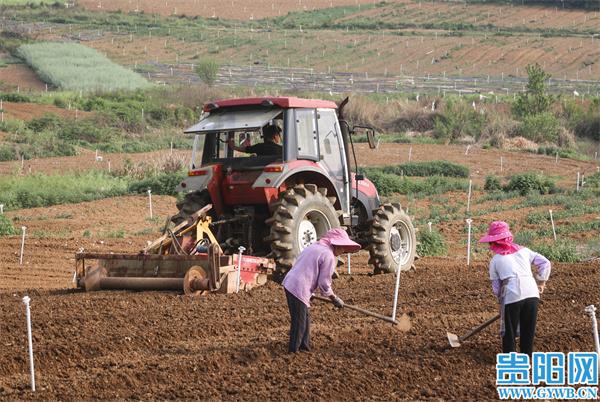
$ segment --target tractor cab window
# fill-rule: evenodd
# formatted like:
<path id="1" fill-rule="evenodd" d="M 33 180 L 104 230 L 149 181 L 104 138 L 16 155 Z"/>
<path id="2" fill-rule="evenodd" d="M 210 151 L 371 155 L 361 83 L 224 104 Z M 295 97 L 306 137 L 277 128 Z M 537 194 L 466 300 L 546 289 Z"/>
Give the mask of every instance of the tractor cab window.
<path id="1" fill-rule="evenodd" d="M 317 132 L 316 115 L 314 109 L 295 109 L 295 118 L 297 141 L 297 150 L 299 159 L 308 159 L 318 161 L 318 151 Z"/>
<path id="2" fill-rule="evenodd" d="M 203 140 L 204 144 L 200 153 L 201 140 L 196 140 L 192 157 L 192 165 L 197 166 L 217 162 L 236 168 L 264 166 L 274 161 L 283 159 L 283 143 L 285 130 L 283 117 L 284 113 L 283 109 L 258 107 L 216 110 L 203 116 L 200 122 L 185 130 L 186 133 L 198 133 Z M 201 158 L 201 164 L 197 162 Z"/>

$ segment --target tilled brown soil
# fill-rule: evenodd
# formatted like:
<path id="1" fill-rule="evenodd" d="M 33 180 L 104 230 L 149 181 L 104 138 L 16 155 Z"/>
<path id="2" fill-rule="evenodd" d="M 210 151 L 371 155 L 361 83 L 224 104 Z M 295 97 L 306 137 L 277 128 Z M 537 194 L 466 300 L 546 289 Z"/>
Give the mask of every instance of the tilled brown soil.
<path id="1" fill-rule="evenodd" d="M 451 260 L 428 258 L 420 261 L 418 271 L 402 275 L 400 309 L 412 317 L 413 329 L 407 333 L 399 332 L 389 324 L 316 302 L 312 308 L 313 330 L 313 352 L 294 355 L 286 354 L 288 317 L 282 288 L 272 282 L 247 294 L 211 295 L 194 300 L 172 293 L 148 292 L 144 293 L 114 292 L 81 293 L 65 290 L 0 293 L 0 309 L 3 319 L 0 323 L 0 399 L 129 399 L 280 400 L 484 400 L 495 399 L 495 356 L 499 348 L 498 327 L 493 327 L 457 349 L 446 350 L 446 330 L 461 334 L 496 313 L 496 305 L 490 293 L 484 263 L 470 268 Z M 590 321 L 582 311 L 586 305 L 600 302 L 596 284 L 600 278 L 600 264 L 560 265 L 555 267 L 541 307 L 536 345 L 539 351 L 564 351 L 593 350 Z M 355 263 L 356 275 L 342 277 L 334 282 L 334 288 L 346 301 L 390 315 L 394 279 L 391 275 L 367 276 L 361 268 L 365 260 L 359 257 Z M 29 392 L 24 307 L 20 299 L 26 292 L 32 297 L 32 309 L 37 388 L 35 395 Z"/>

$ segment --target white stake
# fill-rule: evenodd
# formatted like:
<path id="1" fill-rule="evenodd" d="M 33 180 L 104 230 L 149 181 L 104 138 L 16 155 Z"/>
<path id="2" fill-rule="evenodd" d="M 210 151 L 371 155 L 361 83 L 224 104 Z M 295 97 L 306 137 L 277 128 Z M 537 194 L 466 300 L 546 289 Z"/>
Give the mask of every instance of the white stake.
<path id="1" fill-rule="evenodd" d="M 152 220 L 153 216 L 152 203 L 151 189 L 148 189 L 147 191 L 149 199 L 149 209 L 150 217 Z"/>
<path id="2" fill-rule="evenodd" d="M 173 154 L 173 142 L 171 139 L 170 146 L 170 153 Z"/>
<path id="3" fill-rule="evenodd" d="M 392 314 L 392 318 L 395 322 L 396 318 L 398 297 L 400 283 L 400 279 L 401 267 L 399 262 L 397 267 L 396 274 L 396 278 L 394 294 L 393 307 Z"/>
<path id="4" fill-rule="evenodd" d="M 592 321 L 593 333 L 594 341 L 595 345 L 596 353 L 600 355 L 600 344 L 597 321 L 595 313 L 596 309 L 594 305 L 590 305 L 586 307 L 584 311 L 589 315 Z M 599 371 L 600 369 L 600 356 L 599 357 L 598 361 Z"/>
<path id="5" fill-rule="evenodd" d="M 351 254 L 347 254 L 347 271 L 348 275 L 351 275 Z"/>
<path id="6" fill-rule="evenodd" d="M 500 160 L 500 172 L 503 172 L 503 158 L 501 155 Z"/>
<path id="7" fill-rule="evenodd" d="M 468 218 L 470 219 L 466 219 L 466 222 L 468 226 L 468 230 L 467 249 L 467 266 L 471 265 L 470 264 L 471 244 L 471 229 L 472 219 Z"/>
<path id="8" fill-rule="evenodd" d="M 28 296 L 24 296 L 22 300 L 26 307 L 27 337 L 28 335 L 28 347 L 30 368 L 31 388 L 32 392 L 35 392 L 35 376 L 33 355 L 32 340 L 31 320 L 30 307 L 30 300 L 31 300 Z"/>
<path id="9" fill-rule="evenodd" d="M 470 145 L 467 145 L 465 152 L 465 155 L 469 155 L 468 154 L 470 148 Z"/>
<path id="10" fill-rule="evenodd" d="M 238 258 L 238 265 L 236 281 L 236 293 L 238 293 L 240 288 L 241 274 L 241 269 L 243 252 L 245 251 L 245 247 L 239 245 L 238 249 L 239 253 Z"/>
<path id="11" fill-rule="evenodd" d="M 27 229 L 25 225 L 21 227 L 22 231 L 22 238 L 20 256 L 20 260 L 19 264 L 22 265 L 23 263 L 24 247 L 25 243 L 26 229 Z"/>
<path id="12" fill-rule="evenodd" d="M 410 162 L 412 157 L 412 145 L 409 149 L 408 162 Z"/>
<path id="13" fill-rule="evenodd" d="M 579 186 L 580 180 L 580 172 L 577 172 L 577 176 L 576 189 L 577 193 L 579 190 L 580 184 Z"/>
<path id="14" fill-rule="evenodd" d="M 428 225 L 429 233 L 433 232 L 432 231 L 432 222 L 428 222 Z"/>
<path id="15" fill-rule="evenodd" d="M 467 208 L 467 214 L 470 210 L 470 204 L 472 189 L 472 181 L 470 178 L 469 183 L 468 193 Z"/>
<path id="16" fill-rule="evenodd" d="M 558 151 L 555 156 L 555 164 L 558 164 Z"/>
<path id="17" fill-rule="evenodd" d="M 109 160 L 107 161 L 108 167 L 108 171 L 110 174 L 111 170 L 111 161 Z"/>
<path id="18" fill-rule="evenodd" d="M 549 210 L 549 211 L 551 222 L 553 234 L 554 240 L 555 242 L 557 239 L 557 237 L 555 229 L 555 224 L 553 218 L 552 209 Z"/>
<path id="19" fill-rule="evenodd" d="M 4 204 L 0 204 L 0 214 L 4 214 L 3 213 Z"/>

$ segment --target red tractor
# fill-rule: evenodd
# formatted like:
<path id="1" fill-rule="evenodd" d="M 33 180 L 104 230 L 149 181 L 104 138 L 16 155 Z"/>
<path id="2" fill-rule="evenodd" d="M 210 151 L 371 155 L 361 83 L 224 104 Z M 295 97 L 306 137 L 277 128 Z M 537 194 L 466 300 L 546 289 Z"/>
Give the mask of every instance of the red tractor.
<path id="1" fill-rule="evenodd" d="M 398 266 L 403 270 L 411 268 L 416 255 L 416 235 L 411 219 L 398 204 L 381 204 L 375 185 L 362 175 L 352 171 L 350 160 L 356 162 L 352 137 L 357 132 L 366 133 L 371 149 L 376 148 L 374 130 L 368 127 L 350 127 L 343 117 L 343 110 L 348 98 L 339 105 L 331 101 L 302 99 L 293 97 L 263 97 L 255 98 L 221 100 L 205 104 L 201 121 L 184 131 L 195 136 L 188 177 L 178 186 L 178 191 L 187 193 L 178 206 L 179 212 L 173 219 L 177 224 L 207 204 L 211 203 L 211 229 L 225 254 L 235 254 L 241 245 L 252 255 L 274 258 L 279 276 L 285 274 L 301 251 L 331 228 L 345 226 L 353 239 L 369 251 L 374 273 L 395 272 Z"/>

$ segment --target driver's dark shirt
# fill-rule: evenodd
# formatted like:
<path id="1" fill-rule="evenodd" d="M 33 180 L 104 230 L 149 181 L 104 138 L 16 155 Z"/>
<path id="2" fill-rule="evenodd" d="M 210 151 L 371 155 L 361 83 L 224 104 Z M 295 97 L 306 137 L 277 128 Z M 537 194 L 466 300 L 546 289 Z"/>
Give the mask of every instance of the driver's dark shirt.
<path id="1" fill-rule="evenodd" d="M 256 154 L 258 156 L 264 156 L 273 155 L 282 156 L 282 146 L 270 141 L 265 141 L 267 142 L 260 143 L 250 146 L 246 147 L 244 152 Z"/>

